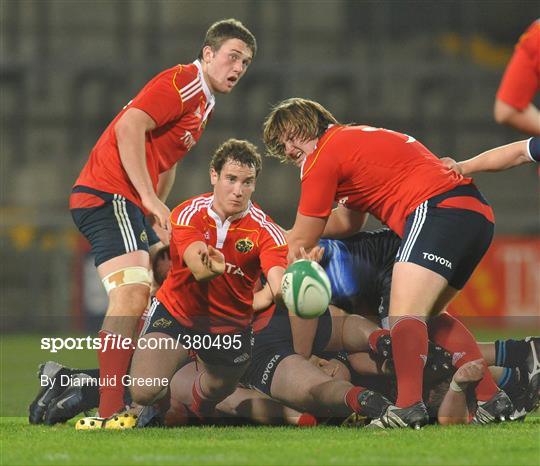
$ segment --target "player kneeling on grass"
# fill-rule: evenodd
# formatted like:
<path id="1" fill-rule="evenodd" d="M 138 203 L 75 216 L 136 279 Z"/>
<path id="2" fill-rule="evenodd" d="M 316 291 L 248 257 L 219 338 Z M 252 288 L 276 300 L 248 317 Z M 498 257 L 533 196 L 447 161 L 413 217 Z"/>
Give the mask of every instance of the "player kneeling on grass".
<path id="1" fill-rule="evenodd" d="M 216 404 L 234 391 L 251 358 L 251 322 L 253 313 L 254 287 L 262 271 L 268 278 L 268 284 L 274 295 L 279 292 L 280 282 L 286 265 L 287 245 L 281 230 L 251 199 L 261 165 L 261 159 L 255 147 L 246 141 L 230 140 L 220 146 L 213 157 L 210 166 L 210 177 L 214 192 L 189 199 L 175 208 L 171 215 L 172 232 L 170 247 L 172 266 L 166 279 L 154 298 L 132 360 L 130 374 L 133 379 L 164 379 L 166 384 L 130 385 L 130 392 L 134 402 L 141 405 L 150 405 L 163 398 L 165 404 L 169 397 L 169 382 L 179 367 L 189 362 L 189 352 L 195 352 L 202 370 L 192 385 L 193 401 L 189 408 L 199 419 L 213 415 Z M 77 423 L 78 428 L 91 428 L 99 424 L 98 419 L 86 418 Z"/>

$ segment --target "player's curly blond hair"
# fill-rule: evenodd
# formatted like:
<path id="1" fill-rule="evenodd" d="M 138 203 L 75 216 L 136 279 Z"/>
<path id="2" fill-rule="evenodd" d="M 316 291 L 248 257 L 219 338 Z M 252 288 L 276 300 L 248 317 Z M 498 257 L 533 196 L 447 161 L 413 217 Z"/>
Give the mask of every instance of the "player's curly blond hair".
<path id="1" fill-rule="evenodd" d="M 311 100 L 300 98 L 290 98 L 279 103 L 273 107 L 270 113 L 266 118 L 263 125 L 263 140 L 267 150 L 267 155 L 279 158 L 283 162 L 288 161 L 285 151 L 285 147 L 282 141 L 284 137 L 289 138 L 299 138 L 304 141 L 321 137 L 328 128 L 329 124 L 339 124 L 335 117 L 325 108 L 320 104 Z"/>

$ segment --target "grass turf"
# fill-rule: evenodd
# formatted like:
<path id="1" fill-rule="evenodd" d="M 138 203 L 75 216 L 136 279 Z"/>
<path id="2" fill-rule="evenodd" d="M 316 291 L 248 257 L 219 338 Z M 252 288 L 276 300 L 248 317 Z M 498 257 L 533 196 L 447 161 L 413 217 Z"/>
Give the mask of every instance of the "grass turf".
<path id="1" fill-rule="evenodd" d="M 503 424 L 491 426 L 457 426 L 442 428 L 437 426 L 427 427 L 419 431 L 408 430 L 380 431 L 326 427 L 308 429 L 256 427 L 193 427 L 173 429 L 145 429 L 129 431 L 75 431 L 71 425 L 53 427 L 29 426 L 24 418 L 3 418 L 0 424 L 2 433 L 1 448 L 2 453 L 1 462 L 7 465 L 87 465 L 124 464 L 264 465 L 491 465 L 537 465 L 540 457 L 539 436 L 540 420 L 536 418 L 523 423 Z"/>
<path id="2" fill-rule="evenodd" d="M 275 465 L 287 464 L 296 465 L 384 465 L 388 464 L 403 465 L 540 465 L 540 417 L 529 417 L 524 423 L 508 423 L 490 426 L 427 427 L 418 432 L 413 430 L 375 431 L 327 427 L 318 427 L 313 429 L 252 427 L 190 427 L 174 429 L 145 429 L 130 431 L 109 431 L 77 432 L 73 427 L 73 422 L 55 427 L 29 426 L 27 420 L 27 407 L 37 390 L 36 369 L 39 362 L 54 359 L 69 365 L 81 367 L 95 367 L 95 353 L 83 351 L 64 351 L 52 355 L 39 349 L 39 338 L 35 336 L 3 336 L 1 346 L 1 376 L 0 465 L 22 465 L 151 464 L 242 465 L 246 464 Z M 481 339 L 486 340 L 500 336 L 483 332 Z"/>

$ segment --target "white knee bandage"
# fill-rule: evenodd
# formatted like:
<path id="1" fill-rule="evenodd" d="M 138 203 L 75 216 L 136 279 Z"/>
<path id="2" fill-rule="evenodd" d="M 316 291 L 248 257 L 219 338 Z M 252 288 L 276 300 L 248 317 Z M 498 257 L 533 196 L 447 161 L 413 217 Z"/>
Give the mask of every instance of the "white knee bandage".
<path id="1" fill-rule="evenodd" d="M 126 285 L 133 284 L 139 284 L 151 287 L 151 281 L 149 271 L 144 267 L 134 266 L 136 267 L 127 267 L 114 272 L 101 279 L 107 293 L 108 295 L 112 289 Z"/>

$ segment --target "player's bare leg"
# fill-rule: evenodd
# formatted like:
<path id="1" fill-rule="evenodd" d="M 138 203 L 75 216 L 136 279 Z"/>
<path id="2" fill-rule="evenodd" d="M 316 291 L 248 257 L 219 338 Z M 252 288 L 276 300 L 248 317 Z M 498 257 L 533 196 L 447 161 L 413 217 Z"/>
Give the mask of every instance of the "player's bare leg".
<path id="1" fill-rule="evenodd" d="M 265 425 L 295 425 L 303 427 L 309 426 L 313 426 L 317 424 L 316 418 L 308 413 L 303 413 L 294 409 L 284 405 L 262 393 L 252 389 L 238 387 L 232 394 L 216 406 L 217 411 L 225 415 L 238 417 L 250 420 L 258 424 Z"/>
<path id="2" fill-rule="evenodd" d="M 383 414 L 389 403 L 383 396 L 360 387 L 356 387 L 346 380 L 338 380 L 326 374 L 320 369 L 299 355 L 289 355 L 277 367 L 272 380 L 271 391 L 272 397 L 286 404 L 303 411 L 307 411 L 321 417 L 334 416 L 347 416 L 354 412 L 373 418 L 378 417 Z"/>
<path id="3" fill-rule="evenodd" d="M 300 412 L 284 405 L 262 393 L 252 389 L 237 387 L 232 394 L 216 405 L 216 411 L 222 416 L 238 417 L 250 420 L 258 424 L 267 425 L 286 425 L 309 426 L 316 425 L 316 419 L 310 414 Z M 170 385 L 170 401 L 168 410 L 162 416 L 164 425 L 168 427 L 186 425 L 188 413 L 186 407 L 193 403 L 192 386 L 199 373 L 197 369 L 201 364 L 191 362 L 182 367 L 174 375 Z"/>
<path id="4" fill-rule="evenodd" d="M 332 316 L 332 332 L 325 351 L 337 351 L 344 350 L 350 352 L 361 352 L 369 350 L 369 337 L 376 331 L 380 329 L 375 323 L 366 318 L 359 315 L 345 313 L 344 311 L 334 306 L 330 305 L 330 312 Z"/>
<path id="5" fill-rule="evenodd" d="M 200 419 L 211 418 L 215 413 L 216 405 L 234 392 L 249 363 L 233 366 L 212 365 L 203 362 L 199 359 L 198 363 L 202 369 L 195 379 L 192 386 L 192 392 L 193 400 L 190 406 L 191 411 Z"/>
<path id="6" fill-rule="evenodd" d="M 174 411 L 171 407 L 171 383 L 175 374 L 189 359 L 188 351 L 173 338 L 169 335 L 161 332 L 149 332 L 140 337 L 138 347 L 133 357 L 130 373 L 131 380 L 130 391 L 133 402 L 131 411 L 140 415 L 141 419 L 136 418 L 136 426 L 143 427 L 151 425 L 159 417 L 159 425 L 163 425 L 165 413 Z M 182 410 L 180 418 L 185 421 L 187 417 L 185 410 Z M 137 383 L 137 380 L 149 380 L 153 383 Z M 176 425 L 182 423 L 175 421 Z"/>
<path id="7" fill-rule="evenodd" d="M 140 318 L 148 304 L 150 289 L 148 275 L 144 277 L 144 268 L 149 269 L 149 254 L 145 251 L 135 251 L 112 259 L 102 264 L 98 268 L 99 275 L 106 285 L 110 286 L 109 297 L 109 304 L 100 334 L 102 342 L 102 350 L 98 352 L 98 358 L 100 365 L 100 378 L 110 380 L 115 376 L 117 383 L 101 387 L 99 413 L 100 417 L 108 417 L 117 412 L 122 410 L 124 406 L 124 388 L 118 379 L 127 373 L 134 347 L 137 326 Z M 131 339 L 132 345 L 120 348 L 111 348 L 111 344 L 104 347 L 107 334 L 110 341 L 112 336 L 117 336 L 118 343 Z M 143 272 L 137 277 L 138 270 Z"/>
<path id="8" fill-rule="evenodd" d="M 125 410 L 124 395 L 125 388 L 121 378 L 126 375 L 136 344 L 136 332 L 140 318 L 148 304 L 150 290 L 149 259 L 148 251 L 138 250 L 111 259 L 101 264 L 98 268 L 98 272 L 109 295 L 109 305 L 99 335 L 101 347 L 98 351 L 98 358 L 100 369 L 100 402 L 98 410 L 98 417 L 79 421 L 75 428 L 87 428 L 91 423 L 93 429 L 105 425 L 104 420 L 113 416 Z M 135 423 L 133 419 L 126 419 L 122 428 L 128 423 L 130 428 Z"/>
<path id="9" fill-rule="evenodd" d="M 178 345 L 176 340 L 167 334 L 159 332 L 151 332 L 140 337 L 139 346 L 133 357 L 130 373 L 131 378 L 136 379 L 166 379 L 167 383 L 162 385 L 158 384 L 138 385 L 134 385 L 130 387 L 130 391 L 133 401 L 140 405 L 150 405 L 157 400 L 166 396 L 169 392 L 170 382 L 178 369 L 187 363 L 189 357 L 188 352 L 182 345 Z M 154 342 L 160 345 L 158 349 L 149 349 Z"/>

